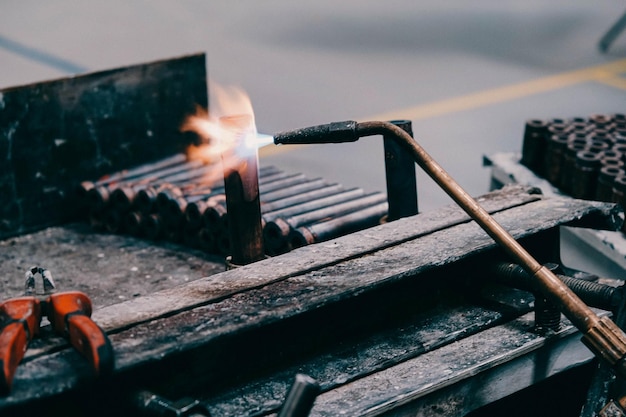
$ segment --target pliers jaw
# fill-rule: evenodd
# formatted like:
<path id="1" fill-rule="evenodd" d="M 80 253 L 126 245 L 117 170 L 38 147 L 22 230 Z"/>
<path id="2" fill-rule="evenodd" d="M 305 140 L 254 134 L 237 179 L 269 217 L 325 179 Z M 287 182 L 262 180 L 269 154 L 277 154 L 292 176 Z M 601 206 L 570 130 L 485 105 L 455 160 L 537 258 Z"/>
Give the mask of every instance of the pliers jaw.
<path id="1" fill-rule="evenodd" d="M 39 327 L 41 319 L 41 302 L 35 297 L 22 297 L 12 299 L 0 304 L 0 366 L 2 373 L 0 376 L 0 393 L 5 394 L 10 391 L 14 375 L 18 365 L 23 358 L 29 343 L 35 335 L 39 333 Z"/>
<path id="2" fill-rule="evenodd" d="M 47 298 L 47 316 L 56 332 L 68 337 L 72 346 L 90 362 L 96 376 L 101 376 L 112 373 L 114 362 L 112 345 L 105 332 L 91 319 L 92 305 L 87 295 L 78 291 L 55 293 Z"/>

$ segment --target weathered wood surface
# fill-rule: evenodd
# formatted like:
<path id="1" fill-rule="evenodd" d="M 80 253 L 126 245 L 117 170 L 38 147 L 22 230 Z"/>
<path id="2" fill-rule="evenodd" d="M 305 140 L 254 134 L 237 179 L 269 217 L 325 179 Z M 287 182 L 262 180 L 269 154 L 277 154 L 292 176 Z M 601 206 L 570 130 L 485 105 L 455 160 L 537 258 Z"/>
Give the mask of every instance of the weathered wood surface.
<path id="1" fill-rule="evenodd" d="M 180 353 L 210 346 L 218 348 L 227 337 L 266 326 L 349 299 L 391 283 L 407 279 L 419 279 L 419 275 L 453 263 L 466 257 L 483 252 L 496 245 L 474 222 L 448 227 L 453 211 L 440 210 L 430 222 L 420 221 L 422 215 L 381 226 L 318 245 L 307 247 L 282 256 L 203 279 L 181 287 L 100 310 L 94 317 L 110 331 L 117 358 L 117 371 L 127 374 L 141 367 L 154 365 Z M 565 223 L 572 224 L 593 216 L 607 227 L 617 212 L 614 205 L 567 199 L 548 199 L 529 202 L 498 213 L 494 217 L 517 238 L 529 236 Z M 0 406 L 24 402 L 35 396 L 50 396 L 78 386 L 92 377 L 70 349 L 44 354 L 30 355 L 19 369 L 13 394 L 0 402 Z M 502 200 L 496 211 L 506 208 L 510 196 Z M 206 366 L 221 359 L 209 356 L 205 362 Z M 457 223 L 466 221 L 465 215 L 457 212 Z M 149 299 L 148 303 L 135 301 Z"/>
<path id="2" fill-rule="evenodd" d="M 439 210 L 385 224 L 323 243 L 302 248 L 287 254 L 206 278 L 177 288 L 140 298 L 130 303 L 122 303 L 114 307 L 97 311 L 94 316 L 105 329 L 112 330 L 198 306 L 214 302 L 250 289 L 260 288 L 296 276 L 303 276 L 310 271 L 323 271 L 322 276 L 336 264 L 345 269 L 351 259 L 363 263 L 364 268 L 355 270 L 371 272 L 375 259 L 383 258 L 383 270 L 393 265 L 407 276 L 416 272 L 411 266 L 422 265 L 421 252 L 437 254 L 444 253 L 452 246 L 457 235 L 464 239 L 465 228 L 457 230 L 452 226 L 466 224 L 470 218 L 457 206 L 450 206 Z M 510 220 L 510 232 L 522 237 L 566 223 L 571 224 L 594 218 L 593 226 L 600 228 L 610 228 L 619 210 L 615 205 L 568 199 L 540 200 L 540 196 L 521 192 L 526 188 L 514 187 L 490 193 L 478 200 L 491 213 L 523 206 L 515 211 L 519 221 L 513 216 Z M 412 244 L 418 244 L 421 238 L 429 235 L 433 242 L 430 248 L 412 252 L 410 248 Z M 473 221 L 468 228 L 481 236 L 486 246 L 492 246 L 493 242 Z M 393 248 L 398 248 L 399 259 L 391 257 Z M 435 232 L 443 233 L 433 238 Z"/>
<path id="3" fill-rule="evenodd" d="M 115 69 L 29 85 L 0 90 L 0 238 L 22 234 L 69 220 L 71 212 L 66 201 L 71 192 L 71 187 L 80 181 L 97 178 L 107 173 L 165 157 L 184 150 L 194 138 L 188 134 L 181 133 L 179 129 L 184 118 L 195 111 L 195 104 L 207 108 L 208 96 L 204 53 L 180 58 Z"/>
<path id="4" fill-rule="evenodd" d="M 164 291 L 134 300 L 130 303 L 122 303 L 112 308 L 102 309 L 93 314 L 102 327 L 110 331 L 137 323 L 216 301 L 244 291 L 262 287 L 310 271 L 320 270 L 347 260 L 364 256 L 420 237 L 447 228 L 470 221 L 469 217 L 457 206 L 448 206 L 439 210 L 423 213 L 414 217 L 400 219 L 396 221 L 315 245 L 304 247 L 286 254 L 203 279 L 168 291 Z M 493 213 L 539 200 L 541 196 L 534 193 L 535 189 L 521 186 L 512 186 L 477 198 L 485 209 Z"/>
<path id="5" fill-rule="evenodd" d="M 119 329 L 195 307 L 204 305 L 249 290 L 262 287 L 311 270 L 318 270 L 345 260 L 365 255 L 452 226 L 469 221 L 469 217 L 459 208 L 454 205 L 435 211 L 423 213 L 414 218 L 401 219 L 391 223 L 365 231 L 306 248 L 221 274 L 212 275 L 193 283 L 139 297 L 134 297 L 131 303 L 118 303 L 111 307 L 97 308 L 93 316 L 94 320 L 109 333 Z M 490 193 L 478 199 L 485 208 L 492 213 L 538 200 L 542 197 L 534 193 L 534 189 L 520 186 L 513 186 L 508 188 Z M 59 341 L 54 339 L 37 341 L 27 353 L 27 358 L 38 356 L 49 350 L 59 350 Z"/>
<path id="6" fill-rule="evenodd" d="M 576 345 L 573 352 L 568 352 L 558 343 L 575 335 L 576 329 L 567 321 L 557 333 L 545 337 L 529 331 L 533 324 L 534 315 L 530 313 L 509 322 L 486 330 L 401 363 L 318 396 L 310 416 L 376 416 L 416 401 L 404 415 L 420 416 L 441 415 L 459 417 L 481 406 L 511 394 L 525 386 L 520 384 L 536 383 L 556 373 L 590 360 L 593 356 L 575 336 L 573 341 Z M 539 350 L 544 347 L 549 348 L 522 362 L 527 366 L 516 369 L 516 377 L 503 378 L 491 387 L 477 383 L 472 384 L 472 391 L 465 397 L 459 389 L 453 401 L 446 403 L 437 403 L 426 400 L 426 396 L 479 375 L 487 381 L 492 380 L 487 375 L 499 366 Z M 556 353 L 551 353 L 549 349 L 553 345 L 557 345 Z"/>
<path id="7" fill-rule="evenodd" d="M 0 240 L 0 293 L 4 299 L 23 295 L 26 271 L 33 266 L 40 266 L 50 271 L 60 291 L 77 290 L 87 293 L 96 309 L 115 304 L 183 284 L 224 271 L 225 267 L 223 259 L 203 252 L 165 241 L 150 241 L 133 237 L 94 232 L 88 224 L 74 223 L 50 228 L 29 234 Z M 37 280 L 37 289 L 41 291 L 41 282 Z"/>
<path id="8" fill-rule="evenodd" d="M 464 304 L 457 306 L 439 306 L 417 316 L 399 329 L 394 326 L 354 344 L 341 344 L 319 355 L 283 369 L 267 377 L 256 379 L 219 395 L 202 398 L 214 417 L 225 416 L 243 416 L 253 414 L 250 410 L 268 412 L 278 410 L 284 399 L 295 374 L 302 373 L 312 376 L 319 382 L 323 391 L 329 391 L 397 364 L 435 350 L 458 339 L 469 336 L 493 326 L 512 317 L 501 312 L 477 306 Z M 533 297 L 528 297 L 526 303 L 526 312 L 529 308 L 529 303 Z M 336 409 L 337 415 L 343 410 Z"/>

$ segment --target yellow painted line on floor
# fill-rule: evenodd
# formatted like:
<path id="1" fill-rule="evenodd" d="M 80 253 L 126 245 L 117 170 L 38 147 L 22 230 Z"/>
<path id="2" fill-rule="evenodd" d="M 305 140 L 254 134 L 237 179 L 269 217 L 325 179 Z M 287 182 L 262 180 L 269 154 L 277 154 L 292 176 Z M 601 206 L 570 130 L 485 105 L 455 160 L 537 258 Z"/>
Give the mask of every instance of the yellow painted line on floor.
<path id="1" fill-rule="evenodd" d="M 615 76 L 616 75 L 604 78 L 595 80 L 597 82 L 613 87 L 624 90 L 626 90 L 626 79 L 625 77 Z"/>
<path id="2" fill-rule="evenodd" d="M 567 87 L 585 82 L 596 81 L 617 87 L 624 88 L 618 78 L 620 73 L 626 72 L 626 58 L 616 61 L 591 67 L 561 73 L 546 77 L 460 96 L 370 116 L 359 120 L 395 120 L 399 119 L 416 120 L 427 119 L 457 112 L 469 110 L 505 102 Z M 290 146 L 267 146 L 260 151 L 261 156 L 273 155 L 298 148 Z"/>
<path id="3" fill-rule="evenodd" d="M 496 104 L 555 90 L 590 81 L 599 81 L 616 76 L 620 73 L 626 71 L 626 58 L 615 62 L 562 73 L 538 79 L 479 92 L 404 109 L 380 114 L 367 118 L 367 120 L 385 120 L 402 119 L 415 120 L 426 119 L 452 113 Z"/>

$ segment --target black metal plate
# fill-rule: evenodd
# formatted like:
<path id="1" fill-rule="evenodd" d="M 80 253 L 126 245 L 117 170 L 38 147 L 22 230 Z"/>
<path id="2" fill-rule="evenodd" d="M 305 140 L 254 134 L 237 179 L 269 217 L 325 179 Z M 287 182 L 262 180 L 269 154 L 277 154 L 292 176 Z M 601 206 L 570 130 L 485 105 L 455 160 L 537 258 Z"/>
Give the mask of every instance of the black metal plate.
<path id="1" fill-rule="evenodd" d="M 185 116 L 193 112 L 195 105 L 208 106 L 205 57 L 204 53 L 189 56 L 98 72 L 84 75 L 0 90 L 0 239 L 36 230 L 69 220 L 71 213 L 65 200 L 70 194 L 71 187 L 79 181 L 97 178 L 109 172 L 152 161 L 181 151 L 196 138 L 180 132 L 179 128 Z"/>

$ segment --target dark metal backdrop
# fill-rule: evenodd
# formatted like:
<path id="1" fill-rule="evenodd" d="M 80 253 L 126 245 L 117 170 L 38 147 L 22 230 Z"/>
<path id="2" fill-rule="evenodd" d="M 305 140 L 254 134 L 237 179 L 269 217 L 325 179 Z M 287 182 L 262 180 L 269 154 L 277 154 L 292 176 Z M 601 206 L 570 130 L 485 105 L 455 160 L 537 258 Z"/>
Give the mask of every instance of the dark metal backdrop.
<path id="1" fill-rule="evenodd" d="M 165 157 L 184 150 L 196 138 L 188 133 L 180 133 L 179 127 L 185 116 L 193 112 L 195 105 L 208 107 L 205 54 L 197 54 L 179 58 L 109 70 L 84 75 L 0 90 L 0 238 L 17 235 L 62 222 L 68 218 L 68 207 L 65 202 L 71 186 L 80 180 L 96 178 L 106 173 Z"/>

